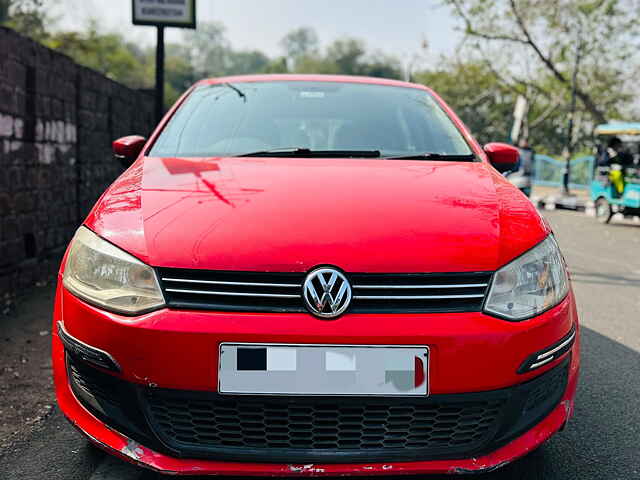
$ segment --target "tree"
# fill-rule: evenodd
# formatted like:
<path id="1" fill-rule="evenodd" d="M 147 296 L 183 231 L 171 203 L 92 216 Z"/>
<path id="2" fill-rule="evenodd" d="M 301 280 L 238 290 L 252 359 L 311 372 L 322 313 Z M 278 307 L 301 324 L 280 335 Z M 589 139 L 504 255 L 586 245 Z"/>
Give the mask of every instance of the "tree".
<path id="1" fill-rule="evenodd" d="M 192 65 L 195 77 L 200 78 L 223 75 L 226 73 L 229 59 L 228 54 L 231 48 L 225 34 L 225 29 L 224 25 L 218 22 L 202 22 L 197 25 L 197 29 L 186 31 L 183 35 L 183 43 L 188 62 Z"/>
<path id="2" fill-rule="evenodd" d="M 150 79 L 145 71 L 144 54 L 133 45 L 129 43 L 118 33 L 102 33 L 98 31 L 97 21 L 93 20 L 85 32 L 58 32 L 50 35 L 44 42 L 46 46 L 55 49 L 72 57 L 76 62 L 96 70 L 113 79 L 134 88 L 147 87 L 151 85 Z"/>
<path id="3" fill-rule="evenodd" d="M 401 78 L 401 71 L 400 62 L 394 57 L 378 53 L 371 54 L 367 55 L 366 46 L 363 41 L 353 38 L 342 38 L 334 41 L 327 49 L 325 61 L 330 64 L 334 64 L 337 73 L 351 75 L 360 75 L 393 78 Z"/>
<path id="4" fill-rule="evenodd" d="M 379 52 L 375 52 L 366 56 L 364 61 L 360 63 L 359 74 L 367 76 L 398 79 L 402 78 L 402 66 L 399 60 L 392 56 Z"/>
<path id="5" fill-rule="evenodd" d="M 507 133 L 511 127 L 511 115 L 516 95 L 507 87 L 501 84 L 490 69 L 482 61 L 470 62 L 451 61 L 443 62 L 440 69 L 418 72 L 413 75 L 415 81 L 426 85 L 435 90 L 456 112 L 477 138 L 482 142 L 506 140 Z"/>
<path id="6" fill-rule="evenodd" d="M 397 58 L 378 52 L 368 53 L 365 43 L 359 39 L 347 37 L 337 39 L 329 45 L 324 51 L 320 48 L 318 39 L 314 31 L 306 26 L 292 31 L 284 36 L 280 43 L 284 49 L 286 56 L 269 63 L 264 71 L 281 73 L 288 71 L 302 73 L 360 75 L 393 78 L 401 78 L 401 65 Z"/>
<path id="7" fill-rule="evenodd" d="M 505 72 L 513 78 L 533 70 L 535 76 L 520 78 L 516 83 L 525 84 L 551 98 L 558 87 L 566 92 L 572 88 L 571 75 L 576 48 L 579 44 L 583 54 L 583 68 L 578 78 L 577 96 L 592 120 L 600 123 L 613 113 L 612 105 L 602 104 L 597 94 L 611 84 L 613 76 L 621 86 L 626 81 L 620 68 L 634 56 L 636 47 L 629 40 L 638 30 L 636 17 L 630 12 L 636 12 L 638 7 L 637 0 L 499 0 L 495 1 L 477 0 L 445 0 L 464 22 L 466 38 L 473 39 L 481 50 L 498 44 L 502 56 L 508 47 L 510 64 Z M 540 75 L 542 69 L 547 75 Z"/>
<path id="8" fill-rule="evenodd" d="M 319 48 L 319 43 L 316 31 L 309 27 L 300 27 L 300 28 L 293 30 L 287 34 L 281 39 L 280 44 L 285 52 L 286 57 L 294 63 L 304 57 L 314 56 L 318 54 Z"/>
<path id="9" fill-rule="evenodd" d="M 44 8 L 44 0 L 0 0 L 0 24 L 4 25 L 32 38 L 36 40 L 41 41 L 47 38 L 48 33 L 46 27 L 51 21 Z"/>
<path id="10" fill-rule="evenodd" d="M 184 34 L 180 52 L 192 67 L 193 71 L 193 81 L 203 78 L 216 76 L 255 73 L 263 71 L 270 62 L 269 58 L 263 53 L 257 50 L 234 50 L 226 37 L 224 25 L 218 22 L 204 22 L 199 24 L 196 30 L 189 31 Z M 176 46 L 175 52 L 179 51 Z"/>
<path id="11" fill-rule="evenodd" d="M 168 108 L 178 99 L 180 95 L 192 85 L 197 79 L 195 75 L 193 65 L 190 63 L 186 54 L 184 45 L 171 43 L 166 45 L 165 52 L 165 107 Z M 151 82 L 154 77 L 155 71 L 155 52 L 153 48 L 147 49 L 147 69 L 146 76 Z"/>
<path id="12" fill-rule="evenodd" d="M 481 143 L 492 141 L 508 141 L 513 121 L 513 109 L 518 96 L 525 96 L 529 105 L 524 120 L 523 135 L 539 152 L 554 155 L 560 153 L 566 142 L 566 112 L 564 108 L 568 101 L 569 93 L 563 88 L 559 88 L 554 78 L 542 71 L 539 78 L 535 77 L 535 82 L 543 87 L 542 92 L 535 89 L 525 82 L 519 83 L 504 77 L 501 72 L 496 70 L 494 64 L 481 59 L 471 60 L 443 60 L 437 70 L 430 70 L 414 73 L 414 80 L 433 88 L 452 107 Z M 591 128 L 577 129 L 577 143 L 584 142 L 591 137 Z M 594 92 L 596 98 L 606 97 L 605 92 Z M 577 119 L 579 124 L 584 116 L 584 111 L 580 111 Z"/>
<path id="13" fill-rule="evenodd" d="M 228 55 L 227 74 L 232 75 L 236 75 L 256 73 L 264 71 L 270 63 L 270 59 L 263 53 L 257 50 L 243 51 L 229 50 Z"/>
<path id="14" fill-rule="evenodd" d="M 339 73 L 355 75 L 359 74 L 359 64 L 366 51 L 364 42 L 358 39 L 351 38 L 337 39 L 328 47 L 326 56 L 327 60 L 335 64 Z"/>
<path id="15" fill-rule="evenodd" d="M 278 57 L 274 59 L 271 59 L 267 65 L 263 68 L 263 73 L 278 74 L 284 73 L 288 73 L 289 71 L 287 64 L 287 60 L 286 57 Z"/>

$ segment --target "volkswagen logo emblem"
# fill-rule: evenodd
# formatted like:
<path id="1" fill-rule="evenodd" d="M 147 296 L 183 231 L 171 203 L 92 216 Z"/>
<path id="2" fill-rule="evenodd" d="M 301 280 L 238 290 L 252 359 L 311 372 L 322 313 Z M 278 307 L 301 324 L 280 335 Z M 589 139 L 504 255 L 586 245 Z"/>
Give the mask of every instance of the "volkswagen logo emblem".
<path id="1" fill-rule="evenodd" d="M 313 314 L 322 318 L 333 318 L 342 314 L 348 307 L 351 301 L 352 296 L 351 287 L 348 280 L 345 275 L 336 269 L 328 267 L 322 267 L 311 271 L 307 276 L 303 285 L 303 296 L 307 309 Z"/>

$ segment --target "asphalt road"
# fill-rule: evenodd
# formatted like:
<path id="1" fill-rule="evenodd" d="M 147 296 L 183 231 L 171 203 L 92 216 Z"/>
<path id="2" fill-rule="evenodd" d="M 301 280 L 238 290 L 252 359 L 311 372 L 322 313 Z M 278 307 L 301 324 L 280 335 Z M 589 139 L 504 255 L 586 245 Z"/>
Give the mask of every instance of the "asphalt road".
<path id="1" fill-rule="evenodd" d="M 474 477 L 480 479 L 564 480 L 579 479 L 640 479 L 640 223 L 617 222 L 609 226 L 599 225 L 594 219 L 578 213 L 557 211 L 545 213 L 552 225 L 570 267 L 582 322 L 582 369 L 574 419 L 565 431 L 557 435 L 539 450 L 495 472 Z M 108 457 L 87 444 L 85 440 L 67 424 L 55 408 L 41 425 L 0 452 L 0 479 L 5 480 L 87 480 L 161 480 L 170 478 L 145 471 Z"/>

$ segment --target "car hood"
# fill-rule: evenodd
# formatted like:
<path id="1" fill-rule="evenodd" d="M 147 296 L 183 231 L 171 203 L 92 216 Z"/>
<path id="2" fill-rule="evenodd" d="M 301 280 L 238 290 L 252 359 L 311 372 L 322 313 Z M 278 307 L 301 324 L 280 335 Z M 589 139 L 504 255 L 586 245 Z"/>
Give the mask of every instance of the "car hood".
<path id="1" fill-rule="evenodd" d="M 491 271 L 506 263 L 543 239 L 550 231 L 531 203 L 488 164 L 480 162 L 471 163 L 366 159 L 250 158 L 163 158 L 147 157 L 139 160 L 110 187 L 89 215 L 86 225 L 101 236 L 153 266 L 208 269 L 301 272 L 318 265 L 334 265 L 351 272 L 434 272 Z"/>

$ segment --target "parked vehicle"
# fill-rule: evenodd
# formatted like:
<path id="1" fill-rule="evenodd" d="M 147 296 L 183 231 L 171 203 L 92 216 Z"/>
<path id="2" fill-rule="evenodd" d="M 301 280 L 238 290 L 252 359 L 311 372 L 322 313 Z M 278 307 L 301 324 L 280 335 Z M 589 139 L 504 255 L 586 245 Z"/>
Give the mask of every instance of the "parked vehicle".
<path id="1" fill-rule="evenodd" d="M 196 84 L 175 105 L 148 140 L 133 136 L 114 141 L 114 154 L 133 164 L 101 197 L 73 239 L 61 265 L 54 312 L 53 363 L 58 404 L 66 417 L 94 443 L 115 455 L 151 469 L 174 474 L 305 475 L 472 473 L 492 470 L 532 451 L 565 426 L 572 414 L 580 360 L 578 318 L 566 266 L 550 228 L 531 203 L 499 173 L 513 168 L 519 152 L 507 144 L 491 143 L 481 147 L 447 105 L 427 87 L 393 80 L 342 76 L 267 75 L 207 79 Z"/>
<path id="2" fill-rule="evenodd" d="M 640 151 L 640 123 L 620 123 L 601 124 L 596 128 L 594 133 L 598 139 L 598 145 L 595 164 L 595 170 L 590 192 L 591 199 L 594 203 L 597 221 L 608 224 L 615 213 L 620 213 L 626 216 L 635 216 L 640 215 L 640 170 L 638 162 L 638 158 Z M 620 145 L 620 157 L 625 156 L 623 160 L 609 159 L 609 151 L 612 139 Z"/>
<path id="3" fill-rule="evenodd" d="M 510 182 L 528 197 L 530 198 L 533 184 L 534 171 L 536 156 L 535 150 L 530 147 L 527 140 L 522 140 L 518 148 L 519 154 L 519 160 L 517 166 L 513 171 L 506 173 L 506 176 Z"/>

